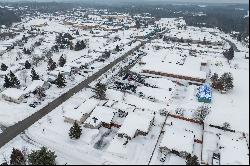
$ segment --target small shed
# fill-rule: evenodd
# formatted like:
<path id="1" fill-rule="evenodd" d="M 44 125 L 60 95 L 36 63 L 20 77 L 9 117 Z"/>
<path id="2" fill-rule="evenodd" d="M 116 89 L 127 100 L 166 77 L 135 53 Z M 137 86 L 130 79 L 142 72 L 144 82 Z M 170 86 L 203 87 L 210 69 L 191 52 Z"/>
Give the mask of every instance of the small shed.
<path id="1" fill-rule="evenodd" d="M 205 84 L 199 87 L 196 97 L 197 96 L 199 102 L 210 103 L 211 103 L 212 99 L 212 89 L 210 85 L 209 84 Z"/>

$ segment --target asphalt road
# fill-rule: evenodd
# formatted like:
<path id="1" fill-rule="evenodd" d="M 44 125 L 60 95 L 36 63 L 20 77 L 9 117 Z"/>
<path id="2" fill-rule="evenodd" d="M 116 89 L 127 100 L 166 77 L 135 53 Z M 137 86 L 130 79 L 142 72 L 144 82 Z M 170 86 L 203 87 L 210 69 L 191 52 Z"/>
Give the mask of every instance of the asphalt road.
<path id="1" fill-rule="evenodd" d="M 49 113 L 56 108 L 73 96 L 75 94 L 83 89 L 88 87 L 89 84 L 98 78 L 103 74 L 107 72 L 110 69 L 123 60 L 135 51 L 148 42 L 152 41 L 150 40 L 151 41 L 144 42 L 140 45 L 129 51 L 122 56 L 118 58 L 91 76 L 90 76 L 84 81 L 78 84 L 78 85 L 71 89 L 67 92 L 63 94 L 47 105 L 40 110 L 23 120 L 10 127 L 6 128 L 0 135 L 0 148 L 4 146 L 7 143 L 20 134 L 40 119 L 47 115 Z"/>
<path id="2" fill-rule="evenodd" d="M 237 48 L 236 44 L 225 38 L 221 36 L 220 36 L 222 39 L 229 43 L 230 46 L 234 48 L 234 51 L 239 52 L 241 51 Z M 213 35 L 218 36 L 216 33 L 212 32 L 209 32 Z"/>

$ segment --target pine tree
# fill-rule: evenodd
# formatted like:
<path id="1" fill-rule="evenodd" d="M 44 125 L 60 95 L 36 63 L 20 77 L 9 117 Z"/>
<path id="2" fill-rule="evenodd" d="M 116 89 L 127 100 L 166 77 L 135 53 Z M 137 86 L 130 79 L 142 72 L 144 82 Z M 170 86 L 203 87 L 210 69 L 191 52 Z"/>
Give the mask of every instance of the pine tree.
<path id="1" fill-rule="evenodd" d="M 76 33 L 77 37 L 79 35 L 79 31 L 77 29 Z"/>
<path id="2" fill-rule="evenodd" d="M 39 76 L 34 69 L 35 68 L 32 68 L 31 73 L 32 82 L 34 80 L 39 80 L 40 79 Z"/>
<path id="3" fill-rule="evenodd" d="M 25 62 L 25 67 L 26 69 L 30 69 L 31 67 L 31 65 L 28 60 Z"/>
<path id="4" fill-rule="evenodd" d="M 64 55 L 62 55 L 59 60 L 59 66 L 62 67 L 65 65 L 66 61 L 66 59 L 62 56 Z"/>
<path id="5" fill-rule="evenodd" d="M 20 82 L 11 70 L 10 72 L 10 79 L 11 87 L 18 87 L 20 84 Z"/>
<path id="6" fill-rule="evenodd" d="M 33 152 L 29 155 L 28 156 L 28 160 L 30 165 L 56 165 L 56 161 L 55 160 L 57 156 L 56 157 L 55 152 L 53 152 L 44 147 L 40 148 L 42 149 L 35 151 L 31 151 Z"/>
<path id="7" fill-rule="evenodd" d="M 138 30 L 141 26 L 140 21 L 138 20 L 136 20 L 136 27 Z"/>
<path id="8" fill-rule="evenodd" d="M 225 59 L 226 57 L 228 61 L 232 60 L 234 57 L 234 49 L 232 46 L 231 48 L 223 53 L 223 54 L 225 57 Z"/>
<path id="9" fill-rule="evenodd" d="M 19 150 L 14 148 L 13 147 L 12 153 L 10 157 L 10 164 L 13 165 L 25 165 L 26 162 L 24 154 Z"/>
<path id="10" fill-rule="evenodd" d="M 81 44 L 81 49 L 85 49 L 86 47 L 86 45 L 84 41 L 82 39 Z"/>
<path id="11" fill-rule="evenodd" d="M 78 41 L 75 46 L 75 51 L 79 51 L 80 49 L 80 45 L 79 41 Z"/>
<path id="12" fill-rule="evenodd" d="M 1 70 L 3 71 L 7 71 L 8 67 L 8 66 L 3 63 L 1 65 Z"/>
<path id="13" fill-rule="evenodd" d="M 117 45 L 115 49 L 116 52 L 119 52 L 120 50 L 119 46 Z"/>
<path id="14" fill-rule="evenodd" d="M 218 89 L 219 82 L 217 81 L 219 81 L 219 77 L 217 73 L 214 73 L 210 79 L 211 79 L 212 83 L 212 87 L 216 89 Z"/>
<path id="15" fill-rule="evenodd" d="M 56 78 L 55 83 L 59 89 L 60 88 L 67 86 L 66 85 L 65 77 L 60 73 L 59 72 L 57 79 Z"/>
<path id="16" fill-rule="evenodd" d="M 233 84 L 233 77 L 231 73 L 224 73 L 220 78 L 220 80 L 219 80 L 223 86 L 223 90 L 225 91 L 229 91 L 229 90 L 233 89 L 234 85 Z"/>
<path id="17" fill-rule="evenodd" d="M 55 69 L 56 67 L 56 63 L 51 59 L 53 58 L 49 58 L 48 65 L 48 70 L 51 71 Z"/>
<path id="18" fill-rule="evenodd" d="M 105 84 L 97 83 L 99 84 L 96 84 L 95 88 L 96 98 L 103 100 L 106 98 L 106 91 L 107 89 Z"/>
<path id="19" fill-rule="evenodd" d="M 200 165 L 199 162 L 198 157 L 196 155 L 192 156 L 189 154 L 186 159 L 186 165 Z"/>
<path id="20" fill-rule="evenodd" d="M 81 128 L 78 124 L 77 122 L 74 122 L 73 126 L 71 127 L 69 133 L 69 137 L 72 139 L 79 139 L 82 133 L 82 129 Z"/>
<path id="21" fill-rule="evenodd" d="M 5 77 L 4 81 L 5 81 L 3 86 L 6 88 L 8 88 L 12 87 L 12 85 L 8 76 L 5 75 Z"/>

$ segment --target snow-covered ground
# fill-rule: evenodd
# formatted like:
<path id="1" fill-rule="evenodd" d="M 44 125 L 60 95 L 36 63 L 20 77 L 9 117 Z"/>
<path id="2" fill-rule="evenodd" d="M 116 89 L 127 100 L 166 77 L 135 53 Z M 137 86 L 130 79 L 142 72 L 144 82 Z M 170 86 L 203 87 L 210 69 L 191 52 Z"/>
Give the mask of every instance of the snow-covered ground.
<path id="1" fill-rule="evenodd" d="M 166 32 L 166 36 L 176 35 L 181 38 L 185 37 L 203 41 L 204 37 L 211 42 L 219 41 L 223 45 L 205 45 L 201 43 L 184 43 L 157 38 L 145 45 L 90 84 L 90 88 L 85 89 L 75 95 L 0 149 L 0 164 L 8 159 L 13 147 L 23 149 L 29 152 L 40 147 L 45 146 L 54 151 L 58 156 L 56 160 L 58 164 L 138 164 L 183 165 L 187 162 L 182 152 L 197 156 L 199 161 L 204 164 L 213 164 L 213 154 L 219 154 L 221 164 L 248 164 L 249 158 L 249 61 L 246 57 L 249 53 L 248 49 L 241 43 L 216 29 L 189 27 L 185 30 L 177 30 L 177 25 L 185 25 L 185 21 L 181 19 L 170 19 L 166 18 L 156 22 L 161 27 L 168 27 L 172 31 Z M 28 106 L 38 99 L 32 95 L 19 104 L 12 103 L 0 98 L 0 134 L 2 126 L 10 126 L 27 117 L 44 106 L 48 103 L 105 66 L 141 43 L 135 36 L 152 32 L 151 25 L 149 28 L 137 30 L 132 28 L 127 30 L 120 30 L 112 32 L 106 31 L 101 28 L 95 28 L 93 33 L 87 30 L 79 30 L 80 35 L 74 35 L 73 44 L 80 40 L 88 41 L 87 48 L 80 51 L 65 49 L 53 54 L 52 59 L 57 62 L 61 55 L 65 55 L 67 62 L 65 68 L 57 68 L 57 70 L 66 71 L 67 67 L 78 64 L 84 65 L 89 64 L 88 73 L 81 71 L 71 79 L 67 77 L 67 86 L 60 90 L 53 84 L 46 92 L 47 98 L 35 109 Z M 50 32 L 44 36 L 40 34 L 30 38 L 24 47 L 32 47 L 33 42 L 43 37 L 42 45 L 34 48 L 34 52 L 39 55 L 43 54 L 43 50 L 49 49 L 48 45 L 54 44 L 57 32 L 70 32 L 77 23 L 65 25 L 62 21 L 39 18 L 24 20 L 24 27 L 37 26 L 44 32 Z M 107 88 L 105 100 L 98 100 L 95 112 L 90 111 L 89 119 L 81 124 L 82 132 L 81 138 L 77 140 L 70 139 L 68 135 L 69 130 L 72 125 L 65 119 L 69 115 L 74 114 L 75 109 L 82 108 L 95 94 L 93 89 L 98 82 L 106 84 Z M 213 89 L 212 94 L 212 102 L 206 104 L 199 102 L 196 95 L 199 87 L 203 82 L 197 81 L 197 77 L 209 84 L 211 74 L 216 73 L 220 75 L 226 72 L 232 72 L 234 88 L 225 94 Z M 11 67 L 20 80 L 22 87 L 27 87 L 32 82 L 29 77 L 25 82 L 20 71 L 27 71 L 29 76 L 30 69 L 23 69 L 22 63 L 31 57 L 17 52 L 22 52 L 22 48 L 16 48 L 0 56 L 1 61 Z M 201 105 L 208 105 L 211 109 L 210 113 L 205 119 L 203 124 L 195 119 L 194 114 Z M 235 44 L 239 51 L 235 53 L 235 57 L 229 64 L 223 54 L 231 45 L 222 39 L 225 38 Z M 90 127 L 89 123 L 95 119 L 91 116 L 105 119 L 115 125 L 110 128 L 104 125 L 99 128 Z M 34 67 L 38 74 L 45 80 L 51 77 L 48 73 L 46 60 Z M 110 57 L 103 62 L 96 61 L 105 50 L 114 50 L 118 44 L 122 51 L 111 53 Z M 232 131 L 226 131 L 219 129 L 225 122 L 229 123 Z M 125 135 L 135 133 L 131 140 L 127 140 Z M 142 115 L 137 121 L 129 115 Z M 4 78 L 0 76 L 0 86 L 4 84 Z M 90 18 L 99 20 L 101 18 L 94 15 Z M 146 123 L 139 123 L 144 116 Z M 174 153 L 165 153 L 166 148 Z M 144 71 L 154 69 L 154 73 Z M 92 22 L 85 25 L 97 25 Z M 139 131 L 148 127 L 148 131 Z M 70 116 L 77 119 L 81 119 L 81 117 Z M 108 111 L 102 115 L 101 111 Z M 153 120 L 146 124 L 153 116 Z M 16 40 L 21 37 L 17 35 Z M 81 111 L 77 110 L 76 115 Z"/>

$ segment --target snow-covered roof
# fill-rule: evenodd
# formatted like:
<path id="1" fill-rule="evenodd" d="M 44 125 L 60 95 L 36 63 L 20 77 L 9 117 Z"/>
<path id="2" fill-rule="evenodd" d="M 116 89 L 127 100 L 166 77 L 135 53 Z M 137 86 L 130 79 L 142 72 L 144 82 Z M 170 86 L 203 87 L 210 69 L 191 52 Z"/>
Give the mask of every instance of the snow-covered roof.
<path id="1" fill-rule="evenodd" d="M 1 93 L 3 97 L 4 96 L 5 96 L 15 100 L 18 100 L 25 94 L 23 90 L 18 89 L 14 88 L 9 88 L 7 89 Z"/>
<path id="2" fill-rule="evenodd" d="M 192 132 L 186 131 L 185 130 L 173 127 L 167 127 L 164 134 L 163 138 L 160 144 L 160 147 L 165 147 L 171 150 L 175 150 L 179 152 L 186 152 L 191 154 L 193 153 L 194 135 Z"/>
<path id="3" fill-rule="evenodd" d="M 158 100 L 166 102 L 170 100 L 172 96 L 173 92 L 172 94 L 173 91 L 171 89 L 171 91 L 164 89 L 154 88 L 143 86 L 137 88 L 137 92 L 141 92 L 147 96 L 153 97 Z M 170 87 L 168 88 L 173 88 L 171 87 Z"/>
<path id="4" fill-rule="evenodd" d="M 64 106 L 64 109 L 66 112 L 64 116 L 65 117 L 76 120 L 80 120 L 84 114 L 87 114 L 91 113 L 92 110 L 98 105 L 100 101 L 96 99 L 90 99 L 86 101 L 82 104 L 76 109 L 74 109 L 72 105 L 69 109 L 67 106 L 66 109 Z"/>
<path id="5" fill-rule="evenodd" d="M 117 110 L 115 110 L 115 109 L 103 106 L 99 106 L 95 108 L 88 119 L 85 122 L 85 124 L 87 124 L 91 125 L 95 127 L 99 126 L 102 122 L 105 123 L 110 124 L 114 116 L 115 112 L 117 112 Z"/>
<path id="6" fill-rule="evenodd" d="M 123 124 L 119 130 L 118 133 L 123 134 L 125 134 L 131 138 L 133 138 L 136 133 L 138 130 L 143 132 L 147 133 L 150 126 L 151 121 L 153 120 L 154 116 L 151 112 L 143 111 L 139 111 L 141 112 L 135 112 L 129 113 L 123 123 Z"/>
<path id="7" fill-rule="evenodd" d="M 159 88 L 164 89 L 168 89 L 168 91 L 170 87 L 171 88 L 174 90 L 174 89 L 176 85 L 176 84 L 172 82 L 172 81 L 165 78 L 156 78 L 148 77 L 150 78 L 146 78 L 145 81 L 146 83 L 157 86 Z"/>
<path id="8" fill-rule="evenodd" d="M 162 50 L 154 52 L 151 50 L 148 51 L 148 55 L 142 58 L 142 62 L 146 63 L 141 68 L 142 71 L 151 71 L 165 73 L 182 76 L 195 78 L 202 79 L 206 79 L 206 72 L 201 71 L 200 69 L 202 60 L 201 58 L 188 56 L 188 53 L 189 52 L 184 52 L 182 53 L 176 50 L 162 49 Z M 186 58 L 183 57 L 187 56 Z"/>
<path id="9" fill-rule="evenodd" d="M 212 89 L 210 85 L 209 84 L 205 84 L 201 86 L 200 85 L 197 95 L 198 98 L 205 98 L 211 100 L 212 96 Z"/>
<path id="10" fill-rule="evenodd" d="M 38 87 L 42 87 L 44 85 L 44 81 L 40 80 L 35 80 L 25 89 L 25 93 L 29 93 L 35 91 Z"/>
<path id="11" fill-rule="evenodd" d="M 202 31 L 203 30 L 191 27 L 187 27 L 189 28 L 187 30 L 183 30 L 171 29 L 170 33 L 168 35 L 171 37 L 175 37 L 179 39 L 183 38 L 184 40 L 186 39 L 190 39 L 194 41 L 203 41 L 205 37 L 206 41 L 215 42 L 220 42 L 223 40 L 218 36 L 212 35 L 211 33 Z"/>

